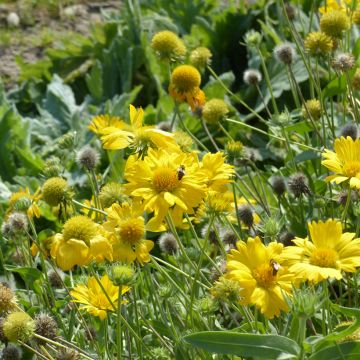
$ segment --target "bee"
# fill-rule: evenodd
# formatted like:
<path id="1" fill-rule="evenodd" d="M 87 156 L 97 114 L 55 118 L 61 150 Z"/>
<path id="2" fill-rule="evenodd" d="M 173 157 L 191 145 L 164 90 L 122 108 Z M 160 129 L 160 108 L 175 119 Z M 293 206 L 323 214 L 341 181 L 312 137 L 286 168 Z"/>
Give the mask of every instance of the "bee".
<path id="1" fill-rule="evenodd" d="M 281 267 L 279 263 L 272 259 L 270 261 L 270 265 L 272 268 L 272 275 L 275 276 L 276 276 L 277 273 Z"/>
<path id="2" fill-rule="evenodd" d="M 185 167 L 184 165 L 180 165 L 178 169 L 177 170 L 177 176 L 179 181 L 184 177 L 186 173 L 185 172 Z"/>

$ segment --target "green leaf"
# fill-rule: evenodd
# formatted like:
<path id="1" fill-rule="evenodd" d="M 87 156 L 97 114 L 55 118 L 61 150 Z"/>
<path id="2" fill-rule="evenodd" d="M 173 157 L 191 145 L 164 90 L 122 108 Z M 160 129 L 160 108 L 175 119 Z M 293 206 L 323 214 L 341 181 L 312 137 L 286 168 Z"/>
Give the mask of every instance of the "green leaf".
<path id="1" fill-rule="evenodd" d="M 310 356 L 308 360 L 330 360 L 328 359 L 335 360 L 356 360 L 360 359 L 360 342 L 356 341 L 350 341 L 324 348 Z"/>
<path id="2" fill-rule="evenodd" d="M 43 275 L 41 271 L 36 268 L 28 267 L 24 267 L 20 268 L 15 266 L 9 265 L 5 265 L 5 269 L 8 271 L 19 274 L 23 280 L 29 287 L 31 289 L 37 293 L 41 293 L 42 289 L 40 285 L 40 281 L 43 279 Z"/>
<path id="3" fill-rule="evenodd" d="M 259 359 L 277 359 L 280 355 L 282 359 L 292 359 L 297 357 L 300 353 L 300 349 L 296 342 L 288 338 L 277 335 L 266 335 L 242 333 L 238 333 L 227 331 L 218 332 L 210 331 L 208 332 L 201 332 L 192 334 L 184 337 L 184 340 L 199 348 L 212 352 L 220 354 L 225 354 L 249 357 L 253 356 Z"/>
<path id="4" fill-rule="evenodd" d="M 223 98 L 225 95 L 226 91 L 219 80 L 216 79 L 211 76 L 210 79 L 203 89 L 205 93 L 207 98 L 211 99 L 212 98 Z M 235 80 L 235 76 L 233 72 L 229 71 L 220 75 L 219 77 L 226 86 L 228 88 L 230 88 L 232 84 Z"/>
<path id="5" fill-rule="evenodd" d="M 87 74 L 85 79 L 89 90 L 93 98 L 97 101 L 101 101 L 103 94 L 103 75 L 102 66 L 99 60 L 98 59 L 92 67 L 90 74 Z"/>
<path id="6" fill-rule="evenodd" d="M 299 163 L 302 162 L 306 161 L 320 158 L 320 157 L 319 153 L 309 150 L 307 151 L 305 151 L 299 154 L 294 158 L 295 162 Z"/>
<path id="7" fill-rule="evenodd" d="M 340 76 L 342 77 L 336 78 L 328 83 L 328 85 L 324 88 L 323 93 L 324 98 L 331 97 L 344 93 L 346 90 L 347 84 L 345 75 Z"/>

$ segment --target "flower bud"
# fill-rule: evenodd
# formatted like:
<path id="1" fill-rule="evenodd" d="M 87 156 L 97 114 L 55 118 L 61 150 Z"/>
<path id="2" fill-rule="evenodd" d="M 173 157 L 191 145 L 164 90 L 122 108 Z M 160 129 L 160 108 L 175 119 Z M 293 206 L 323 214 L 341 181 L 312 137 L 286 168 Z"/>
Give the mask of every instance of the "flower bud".
<path id="1" fill-rule="evenodd" d="M 5 336 L 9 341 L 14 342 L 21 341 L 26 342 L 33 336 L 35 328 L 35 324 L 31 317 L 25 313 L 20 311 L 18 312 L 14 312 L 9 314 L 5 319 L 3 325 L 3 331 Z"/>
<path id="2" fill-rule="evenodd" d="M 56 206 L 58 205 L 65 200 L 67 191 L 67 182 L 65 179 L 58 177 L 54 177 L 49 179 L 44 183 L 44 184 L 42 188 L 42 199 L 51 206 Z"/>
<path id="3" fill-rule="evenodd" d="M 205 103 L 205 104 L 202 111 L 202 116 L 205 121 L 210 124 L 216 124 L 224 118 L 225 118 L 229 111 L 228 106 L 223 100 L 219 99 L 212 99 Z"/>
<path id="4" fill-rule="evenodd" d="M 135 279 L 136 274 L 134 269 L 130 266 L 129 265 L 125 265 L 113 264 L 111 268 L 110 277 L 115 286 L 119 286 L 130 285 Z"/>

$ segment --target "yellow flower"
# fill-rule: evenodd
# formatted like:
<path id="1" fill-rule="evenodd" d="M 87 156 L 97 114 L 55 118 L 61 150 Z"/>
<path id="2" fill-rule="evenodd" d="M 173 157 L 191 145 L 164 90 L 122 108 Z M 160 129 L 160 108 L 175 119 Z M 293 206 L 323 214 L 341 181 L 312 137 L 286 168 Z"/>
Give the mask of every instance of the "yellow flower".
<path id="1" fill-rule="evenodd" d="M 197 109 L 202 107 L 205 103 L 205 96 L 204 92 L 200 88 L 201 80 L 201 76 L 198 70 L 194 67 L 190 65 L 180 65 L 174 69 L 171 75 L 171 81 L 169 87 L 169 94 L 176 100 L 180 102 L 187 102 L 190 106 L 193 111 Z"/>
<path id="2" fill-rule="evenodd" d="M 304 42 L 304 46 L 305 48 L 311 55 L 316 56 L 324 56 L 331 52 L 333 48 L 333 41 L 331 37 L 324 33 L 320 32 L 312 32 L 307 35 L 307 36 Z"/>
<path id="3" fill-rule="evenodd" d="M 353 140 L 349 135 L 347 138 L 341 137 L 340 139 L 336 139 L 334 145 L 335 152 L 325 149 L 325 152 L 322 154 L 324 159 L 321 164 L 328 168 L 336 174 L 327 177 L 326 181 L 334 182 L 338 184 L 343 182 L 349 180 L 350 187 L 360 189 L 360 139 Z"/>
<path id="4" fill-rule="evenodd" d="M 130 105 L 130 117 L 131 125 L 124 129 L 112 126 L 107 127 L 102 130 L 102 135 L 101 139 L 103 142 L 104 149 L 109 149 L 113 150 L 131 147 L 135 153 L 144 153 L 148 147 L 157 148 L 175 148 L 177 147 L 172 134 L 158 129 L 154 126 L 143 126 L 143 122 L 144 112 L 142 108 L 136 109 L 134 106 Z"/>
<path id="5" fill-rule="evenodd" d="M 125 129 L 125 130 L 129 128 L 129 125 L 119 118 L 120 117 L 111 116 L 107 114 L 108 115 L 101 115 L 95 116 L 92 120 L 92 121 L 88 127 L 89 130 L 96 134 L 102 135 L 104 129 L 110 127 L 114 127 L 120 129 Z"/>
<path id="6" fill-rule="evenodd" d="M 323 15 L 320 20 L 320 27 L 321 31 L 331 37 L 341 38 L 343 32 L 350 28 L 350 21 L 348 17 L 345 12 L 337 10 L 333 10 L 335 11 L 328 12 Z"/>
<path id="7" fill-rule="evenodd" d="M 152 231 L 163 231 L 164 227 L 162 224 L 170 208 L 173 210 L 172 214 L 175 219 L 180 220 L 184 212 L 192 214 L 194 210 L 200 203 L 205 194 L 206 187 L 205 184 L 206 178 L 200 170 L 198 159 L 196 153 L 181 153 L 183 152 L 169 153 L 165 149 L 157 150 L 150 149 L 147 155 L 142 161 L 133 156 L 129 157 L 126 164 L 125 173 L 125 179 L 129 182 L 124 186 L 128 195 L 143 199 L 143 205 L 146 212 L 153 213 L 153 218 L 147 223 L 147 228 Z"/>
<path id="8" fill-rule="evenodd" d="M 137 260 L 142 265 L 145 263 L 150 261 L 150 257 L 149 253 L 155 244 L 152 241 L 144 239 L 145 235 L 145 221 L 142 215 L 142 206 L 138 203 L 134 201 L 132 205 L 128 203 L 124 203 L 120 205 L 116 203 L 107 209 L 108 213 L 108 221 L 103 225 L 105 229 L 114 235 L 112 238 L 113 258 L 116 261 L 131 263 Z"/>
<path id="9" fill-rule="evenodd" d="M 253 304 L 268 318 L 272 318 L 280 315 L 280 310 L 288 311 L 288 306 L 284 298 L 284 294 L 291 296 L 292 284 L 294 278 L 292 274 L 288 272 L 286 268 L 281 265 L 281 254 L 283 249 L 283 245 L 279 243 L 273 242 L 266 247 L 257 236 L 254 238 L 249 238 L 246 243 L 242 241 L 237 242 L 237 249 L 233 249 L 227 258 L 227 269 L 226 278 L 237 281 L 242 289 L 240 293 L 240 303 L 244 305 Z"/>
<path id="10" fill-rule="evenodd" d="M 342 271 L 347 272 L 355 272 L 356 268 L 360 266 L 360 238 L 354 239 L 356 233 L 342 233 L 342 227 L 340 221 L 330 219 L 325 222 L 322 221 L 309 223 L 309 231 L 311 239 L 295 238 L 293 241 L 296 246 L 290 246 L 285 248 L 282 255 L 286 264 L 290 266 L 289 271 L 293 272 L 296 276 L 314 283 L 330 278 L 342 279 Z"/>
<path id="11" fill-rule="evenodd" d="M 14 211 L 16 205 L 21 201 L 25 201 L 29 203 L 30 204 L 25 204 L 27 208 L 27 214 L 29 218 L 33 218 L 34 216 L 38 218 L 40 218 L 41 215 L 39 205 L 38 207 L 37 202 L 40 198 L 40 187 L 32 196 L 28 187 L 24 189 L 19 189 L 19 191 L 14 193 L 10 196 L 8 213 L 10 213 Z"/>
<path id="12" fill-rule="evenodd" d="M 162 59 L 175 60 L 180 59 L 184 57 L 186 53 L 186 48 L 184 44 L 180 38 L 176 34 L 171 31 L 166 30 L 156 33 L 153 37 L 151 42 L 151 46 Z"/>
<path id="13" fill-rule="evenodd" d="M 71 217 L 65 224 L 64 223 L 62 234 L 56 234 L 54 237 L 51 248 L 51 255 L 55 260 L 58 266 L 65 271 L 72 269 L 76 265 L 82 266 L 88 264 L 90 261 L 95 260 L 99 263 L 105 259 L 112 261 L 112 246 L 108 240 L 101 231 L 101 227 L 96 224 L 89 218 L 82 215 Z"/>
<path id="14" fill-rule="evenodd" d="M 107 316 L 107 311 L 114 311 L 117 307 L 119 287 L 115 286 L 111 281 L 107 274 L 100 279 L 103 289 L 101 287 L 98 283 L 95 277 L 89 277 L 88 280 L 87 285 L 77 285 L 69 294 L 74 298 L 73 302 L 84 304 L 79 307 L 80 310 L 86 310 L 90 314 L 98 317 L 103 321 Z M 127 286 L 122 286 L 122 294 L 124 294 L 131 289 Z M 105 290 L 108 297 L 105 294 L 103 290 Z M 126 301 L 122 301 L 122 303 L 126 303 Z M 110 298 L 111 304 L 109 301 Z"/>
<path id="15" fill-rule="evenodd" d="M 326 6 L 320 7 L 319 10 L 320 13 L 323 14 L 334 11 L 338 11 L 338 10 L 346 12 L 346 5 L 347 5 L 351 4 L 352 0 L 325 0 L 326 4 Z"/>

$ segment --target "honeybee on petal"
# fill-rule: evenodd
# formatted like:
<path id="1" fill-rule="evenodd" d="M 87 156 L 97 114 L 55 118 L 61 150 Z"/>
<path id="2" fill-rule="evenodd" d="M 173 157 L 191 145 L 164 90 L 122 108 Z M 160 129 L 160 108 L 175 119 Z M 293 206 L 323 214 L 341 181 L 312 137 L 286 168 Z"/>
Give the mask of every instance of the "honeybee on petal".
<path id="1" fill-rule="evenodd" d="M 179 181 L 184 177 L 186 173 L 185 172 L 185 167 L 184 165 L 180 165 L 178 169 L 177 170 L 177 176 Z"/>
<path id="2" fill-rule="evenodd" d="M 270 265 L 272 268 L 272 275 L 275 276 L 276 276 L 277 273 L 281 267 L 281 266 L 278 262 L 273 259 L 270 260 Z"/>

